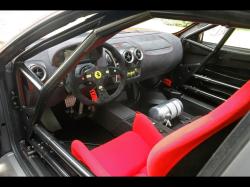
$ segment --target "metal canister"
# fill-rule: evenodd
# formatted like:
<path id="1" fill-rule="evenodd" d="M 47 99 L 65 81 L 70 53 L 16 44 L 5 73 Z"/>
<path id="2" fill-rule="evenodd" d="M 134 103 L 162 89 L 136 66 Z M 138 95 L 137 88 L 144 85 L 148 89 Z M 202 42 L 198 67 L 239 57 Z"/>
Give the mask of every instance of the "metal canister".
<path id="1" fill-rule="evenodd" d="M 167 101 L 163 103 L 153 107 L 149 110 L 149 116 L 153 119 L 157 121 L 162 122 L 173 119 L 181 114 L 183 110 L 183 106 L 182 102 L 178 99 L 177 98 L 173 98 L 173 99 Z"/>

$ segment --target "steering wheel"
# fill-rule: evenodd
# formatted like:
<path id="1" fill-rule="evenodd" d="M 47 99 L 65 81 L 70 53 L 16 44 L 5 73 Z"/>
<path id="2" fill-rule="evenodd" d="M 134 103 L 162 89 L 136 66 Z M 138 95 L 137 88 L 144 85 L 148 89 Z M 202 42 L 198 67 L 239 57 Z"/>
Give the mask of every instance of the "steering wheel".
<path id="1" fill-rule="evenodd" d="M 76 98 L 80 100 L 83 104 L 88 105 L 101 105 L 109 102 L 116 98 L 121 93 L 125 86 L 126 80 L 126 69 L 125 62 L 121 54 L 111 44 L 105 43 L 102 45 L 95 49 L 101 53 L 100 58 L 96 61 L 102 61 L 106 64 L 104 66 L 97 63 L 93 63 L 88 61 L 82 64 L 78 64 L 75 69 L 71 72 L 67 78 L 66 83 L 69 89 Z M 112 66 L 108 66 L 103 49 L 107 49 L 113 56 L 117 61 L 113 63 L 119 63 L 118 68 L 116 65 Z M 116 87 L 114 92 L 110 94 L 106 88 L 107 83 L 112 84 Z"/>

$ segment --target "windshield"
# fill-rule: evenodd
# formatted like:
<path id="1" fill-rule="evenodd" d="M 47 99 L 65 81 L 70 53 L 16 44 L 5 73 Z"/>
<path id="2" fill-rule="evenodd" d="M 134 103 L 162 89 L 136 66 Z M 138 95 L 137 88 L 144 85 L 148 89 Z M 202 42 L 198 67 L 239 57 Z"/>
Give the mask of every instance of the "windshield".
<path id="1" fill-rule="evenodd" d="M 57 12 L 58 11 L 0 11 L 0 49 L 1 49 L 9 42 L 22 32 L 34 24 L 40 21 L 40 20 Z"/>

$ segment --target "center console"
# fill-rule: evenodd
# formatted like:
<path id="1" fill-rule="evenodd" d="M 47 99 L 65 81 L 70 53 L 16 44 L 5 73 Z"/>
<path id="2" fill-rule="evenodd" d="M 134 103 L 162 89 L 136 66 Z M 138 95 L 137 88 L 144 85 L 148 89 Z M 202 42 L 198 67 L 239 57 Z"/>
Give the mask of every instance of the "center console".
<path id="1" fill-rule="evenodd" d="M 113 136 L 118 136 L 132 129 L 132 126 L 136 111 L 120 103 L 112 103 L 110 104 L 102 107 L 98 109 L 95 114 L 94 118 L 98 124 L 99 124 L 112 133 Z M 165 120 L 159 120 L 159 119 L 155 117 L 157 112 L 161 110 L 161 115 L 165 115 L 163 110 L 165 110 L 166 116 L 169 116 L 169 113 L 167 112 L 167 108 L 171 106 L 171 104 L 176 102 L 177 100 L 172 101 L 166 100 L 166 105 L 164 108 L 164 103 L 159 106 L 156 105 L 154 108 L 151 108 L 151 115 L 149 114 L 144 113 L 153 123 L 158 130 L 165 136 L 169 134 L 175 130 L 181 127 L 191 121 L 194 117 L 182 111 L 178 111 L 179 113 L 178 115 L 174 113 L 174 109 L 170 109 L 170 113 L 172 112 L 172 118 L 170 114 L 170 117 L 166 117 L 170 122 L 171 125 L 167 125 Z M 155 112 L 153 116 L 152 111 Z"/>

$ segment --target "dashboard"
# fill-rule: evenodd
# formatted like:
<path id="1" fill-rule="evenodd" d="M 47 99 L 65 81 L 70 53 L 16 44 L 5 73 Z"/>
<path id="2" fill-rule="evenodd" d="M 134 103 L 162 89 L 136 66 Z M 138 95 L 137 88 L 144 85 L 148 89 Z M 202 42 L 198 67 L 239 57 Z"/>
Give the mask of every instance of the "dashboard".
<path id="1" fill-rule="evenodd" d="M 183 54 L 182 44 L 179 38 L 172 34 L 162 32 L 134 30 L 136 31 L 121 31 L 106 42 L 113 46 L 123 57 L 126 64 L 127 72 L 127 81 L 130 82 L 143 80 L 166 74 L 169 72 L 181 62 Z M 57 69 L 70 55 L 83 40 L 87 37 L 87 32 L 78 36 L 63 42 L 44 51 L 29 59 L 25 62 L 26 66 L 32 71 L 44 82 L 52 76 Z M 82 63 L 86 60 L 95 62 L 100 56 L 100 52 L 98 50 L 94 50 L 79 61 Z M 117 61 L 109 51 L 105 51 L 106 65 L 115 66 L 117 65 Z"/>

